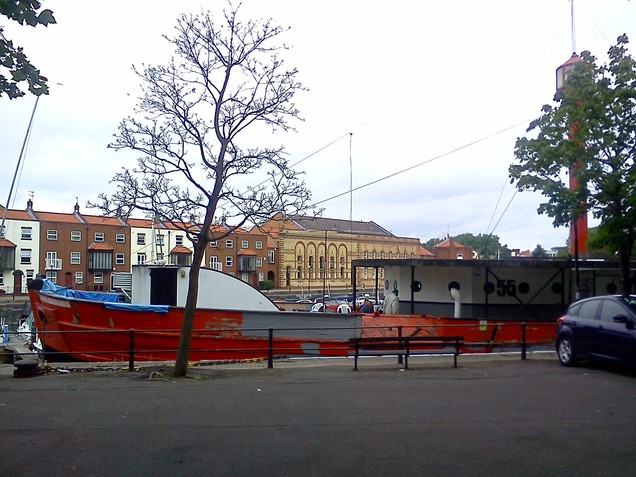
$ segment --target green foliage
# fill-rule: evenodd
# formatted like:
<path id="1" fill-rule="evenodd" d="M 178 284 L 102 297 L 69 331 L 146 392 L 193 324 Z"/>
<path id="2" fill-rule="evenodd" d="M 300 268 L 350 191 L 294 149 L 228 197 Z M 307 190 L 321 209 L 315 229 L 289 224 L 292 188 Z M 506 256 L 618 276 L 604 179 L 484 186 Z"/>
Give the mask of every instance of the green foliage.
<path id="1" fill-rule="evenodd" d="M 274 282 L 271 280 L 264 280 L 259 282 L 259 289 L 264 290 L 270 290 L 274 288 Z"/>
<path id="2" fill-rule="evenodd" d="M 636 170 L 634 166 L 634 153 L 636 149 L 636 63 L 626 50 L 628 39 L 623 35 L 617 39 L 617 44 L 609 49 L 609 63 L 599 66 L 590 52 L 582 52 L 581 58 L 567 78 L 567 84 L 554 97 L 557 106 L 544 105 L 542 116 L 529 125 L 528 132 L 536 133 L 534 138 L 523 137 L 518 139 L 515 148 L 516 162 L 509 167 L 510 177 L 520 191 L 528 190 L 539 191 L 547 199 L 538 207 L 538 213 L 552 217 L 554 226 L 567 226 L 581 214 L 590 211 L 601 223 L 603 244 L 618 251 L 623 273 L 623 285 L 630 289 L 629 262 L 634 245 L 634 231 L 636 227 Z"/>
<path id="3" fill-rule="evenodd" d="M 19 87 L 19 83 L 26 81 L 29 91 L 34 95 L 48 94 L 47 79 L 41 76 L 39 70 L 30 63 L 22 48 L 14 45 L 12 41 L 5 38 L 2 27 L 0 27 L 0 74 L 0 96 L 5 94 L 11 99 L 17 98 L 26 95 Z M 51 10 L 47 9 L 37 12 L 41 7 L 41 3 L 36 0 L 0 0 L 0 14 L 23 25 L 32 26 L 54 24 L 56 21 Z"/>
<path id="4" fill-rule="evenodd" d="M 480 258 L 487 259 L 505 258 L 510 256 L 510 252 L 507 247 L 500 244 L 500 238 L 495 235 L 490 235 L 480 234 L 476 236 L 469 233 L 466 233 L 455 236 L 454 240 L 466 246 L 472 247 L 478 254 Z"/>
<path id="5" fill-rule="evenodd" d="M 480 258 L 485 259 L 510 258 L 511 252 L 506 245 L 501 245 L 499 236 L 493 235 L 486 235 L 482 234 L 476 235 L 469 233 L 464 233 L 453 237 L 453 240 L 463 245 L 471 247 L 477 252 Z M 431 250 L 436 245 L 442 242 L 445 239 L 436 238 L 432 238 L 425 242 L 425 246 Z"/>
<path id="6" fill-rule="evenodd" d="M 538 243 L 536 247 L 531 253 L 532 257 L 539 258 L 544 258 L 548 256 L 547 251 L 539 244 Z"/>

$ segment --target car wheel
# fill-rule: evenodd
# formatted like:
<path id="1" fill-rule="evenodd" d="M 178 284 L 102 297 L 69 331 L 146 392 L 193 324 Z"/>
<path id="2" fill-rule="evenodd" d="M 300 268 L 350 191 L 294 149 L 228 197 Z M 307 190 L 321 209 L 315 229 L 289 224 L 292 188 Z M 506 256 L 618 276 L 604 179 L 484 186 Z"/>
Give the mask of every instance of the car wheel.
<path id="1" fill-rule="evenodd" d="M 575 348 L 571 338 L 567 337 L 563 337 L 559 339 L 557 346 L 557 352 L 560 363 L 564 366 L 571 366 L 575 365 L 577 361 L 575 353 Z"/>

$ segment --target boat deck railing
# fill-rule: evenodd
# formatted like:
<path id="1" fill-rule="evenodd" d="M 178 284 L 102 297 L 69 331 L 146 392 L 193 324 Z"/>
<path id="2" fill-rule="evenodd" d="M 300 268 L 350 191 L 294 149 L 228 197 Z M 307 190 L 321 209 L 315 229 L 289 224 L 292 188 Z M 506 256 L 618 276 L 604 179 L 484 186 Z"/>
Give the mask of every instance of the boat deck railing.
<path id="1" fill-rule="evenodd" d="M 268 368 L 273 368 L 275 358 L 297 356 L 307 357 L 332 356 L 349 356 L 354 354 L 348 338 L 336 339 L 334 335 L 348 330 L 350 336 L 377 336 L 392 337 L 457 335 L 463 339 L 462 353 L 497 353 L 512 349 L 519 351 L 522 360 L 526 359 L 527 351 L 532 348 L 554 349 L 555 333 L 550 333 L 555 327 L 554 322 L 536 322 L 494 323 L 483 324 L 411 325 L 350 327 L 352 326 L 328 327 L 241 328 L 241 346 L 216 348 L 190 346 L 190 357 L 205 354 L 224 355 L 220 358 L 200 360 L 208 362 L 254 359 L 267 360 Z M 144 347 L 144 338 L 152 337 L 154 343 L 164 338 L 174 342 L 175 336 L 179 336 L 180 330 L 171 329 L 117 330 L 100 330 L 37 331 L 39 338 L 45 344 L 48 337 L 55 335 L 82 335 L 85 345 L 81 350 L 66 352 L 51 351 L 37 352 L 30 343 L 35 342 L 35 332 L 30 340 L 25 340 L 18 332 L 8 331 L 9 343 L 0 344 L 0 362 L 9 362 L 21 359 L 43 359 L 56 362 L 86 360 L 87 355 L 100 362 L 128 362 L 128 370 L 134 370 L 136 361 L 149 361 L 148 356 L 154 356 L 153 361 L 173 361 L 178 349 L 165 347 L 154 349 Z M 213 338 L 219 338 L 231 341 L 231 330 L 220 328 L 192 329 L 193 340 L 214 343 Z M 111 335 L 108 340 L 114 349 L 90 349 L 90 343 L 104 342 L 105 335 Z M 309 332 L 315 333 L 313 338 L 301 337 Z M 477 327 L 480 336 L 485 338 L 474 339 Z M 300 341 L 306 346 L 298 347 Z"/>

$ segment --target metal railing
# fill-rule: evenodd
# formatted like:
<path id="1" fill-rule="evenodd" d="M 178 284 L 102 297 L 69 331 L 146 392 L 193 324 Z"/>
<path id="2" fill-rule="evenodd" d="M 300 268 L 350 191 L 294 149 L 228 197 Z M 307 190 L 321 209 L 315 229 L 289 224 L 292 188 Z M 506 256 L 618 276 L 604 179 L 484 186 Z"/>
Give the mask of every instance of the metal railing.
<path id="1" fill-rule="evenodd" d="M 452 335 L 463 334 L 457 329 L 466 328 L 465 336 L 470 334 L 468 328 L 477 328 L 489 335 L 488 339 L 472 340 L 463 336 L 462 353 L 492 353 L 514 348 L 520 352 L 521 360 L 526 360 L 528 348 L 554 345 L 555 339 L 534 340 L 528 337 L 528 326 L 534 329 L 547 327 L 554 329 L 555 323 L 540 322 L 502 323 L 488 323 L 489 329 L 484 330 L 482 325 L 475 324 L 431 325 L 409 325 L 366 327 L 260 328 L 242 328 L 240 338 L 254 338 L 254 347 L 218 348 L 190 348 L 190 355 L 210 353 L 222 353 L 224 358 L 206 359 L 201 361 L 218 361 L 256 359 L 267 360 L 267 367 L 272 369 L 275 357 L 288 356 L 316 357 L 352 355 L 353 349 L 349 343 L 349 338 L 360 336 L 404 337 L 409 336 L 445 336 L 444 328 L 452 328 Z M 181 330 L 170 329 L 134 330 L 121 330 L 38 331 L 39 336 L 45 343 L 47 336 L 66 334 L 82 334 L 89 343 L 94 339 L 91 335 L 118 335 L 122 337 L 114 341 L 113 347 L 118 349 L 83 350 L 66 352 L 52 351 L 43 351 L 44 358 L 54 361 L 58 358 L 97 357 L 111 355 L 113 359 L 99 359 L 95 361 L 128 362 L 128 370 L 134 370 L 136 361 L 152 361 L 148 359 L 139 359 L 140 356 L 176 355 L 177 349 L 159 348 L 155 349 L 145 348 L 138 343 L 146 335 L 151 335 L 155 338 L 166 338 L 177 341 Z M 12 348 L 11 336 L 17 336 L 18 332 L 10 331 L 6 335 L 10 338 L 8 343 L 0 341 L 0 360 L 6 362 L 9 357 L 21 359 L 36 356 L 32 353 L 5 349 Z M 224 334 L 229 330 L 219 328 L 215 329 L 193 329 L 193 337 L 208 339 L 213 343 L 215 337 L 232 340 L 230 336 Z M 343 338 L 320 337 L 300 338 L 298 332 L 341 332 L 349 329 L 350 337 Z M 329 344 L 325 350 L 313 354 L 297 346 L 289 347 L 290 341 L 296 342 Z M 508 327 L 516 328 L 515 338 L 510 339 L 511 333 L 507 333 L 509 339 L 498 339 L 498 334 L 502 334 L 501 330 Z M 232 358 L 238 355 L 250 355 L 254 358 Z M 398 355 L 398 363 L 401 364 L 402 355 Z M 158 359 L 154 361 L 171 361 L 172 359 L 163 360 Z M 386 355 L 392 355 L 388 349 Z"/>

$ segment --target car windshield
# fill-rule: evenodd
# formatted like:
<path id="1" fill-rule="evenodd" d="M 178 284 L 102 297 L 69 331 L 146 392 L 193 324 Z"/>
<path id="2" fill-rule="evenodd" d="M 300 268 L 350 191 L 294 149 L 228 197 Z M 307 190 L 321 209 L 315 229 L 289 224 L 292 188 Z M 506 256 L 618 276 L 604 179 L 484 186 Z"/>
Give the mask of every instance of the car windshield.
<path id="1" fill-rule="evenodd" d="M 633 296 L 625 297 L 621 297 L 622 301 L 635 313 L 636 313 L 636 296 L 631 295 Z"/>

